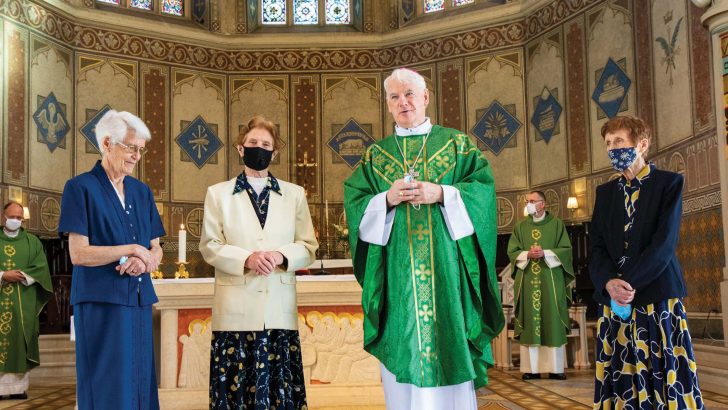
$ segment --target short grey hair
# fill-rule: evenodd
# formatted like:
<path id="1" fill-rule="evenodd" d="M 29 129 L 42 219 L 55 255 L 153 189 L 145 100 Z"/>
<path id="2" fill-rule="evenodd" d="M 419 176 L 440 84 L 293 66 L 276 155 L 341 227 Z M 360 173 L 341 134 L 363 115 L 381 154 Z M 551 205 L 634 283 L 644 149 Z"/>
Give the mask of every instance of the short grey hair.
<path id="1" fill-rule="evenodd" d="M 96 138 L 99 150 L 101 150 L 103 139 L 108 136 L 111 143 L 122 143 L 129 131 L 133 131 L 136 137 L 149 141 L 151 137 L 150 131 L 143 121 L 138 117 L 126 111 L 118 112 L 112 109 L 102 116 L 96 125 L 95 130 Z"/>
<path id="2" fill-rule="evenodd" d="M 416 72 L 410 69 L 406 68 L 398 68 L 393 71 L 384 81 L 384 87 L 387 94 L 389 91 L 389 85 L 394 81 L 405 84 L 410 84 L 414 86 L 418 89 L 423 91 L 427 89 L 425 80 L 423 76 Z"/>

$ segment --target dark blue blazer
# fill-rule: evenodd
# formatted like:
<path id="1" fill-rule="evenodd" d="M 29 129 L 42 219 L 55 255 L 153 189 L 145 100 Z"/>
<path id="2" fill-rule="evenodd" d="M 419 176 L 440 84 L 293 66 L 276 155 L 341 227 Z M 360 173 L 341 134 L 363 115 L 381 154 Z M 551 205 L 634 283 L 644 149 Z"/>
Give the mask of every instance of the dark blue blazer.
<path id="1" fill-rule="evenodd" d="M 610 279 L 617 278 L 617 272 L 636 290 L 633 306 L 642 306 L 667 299 L 686 296 L 686 287 L 682 271 L 677 259 L 676 250 L 681 222 L 683 178 L 680 174 L 655 169 L 641 187 L 633 226 L 630 232 L 630 240 L 625 250 L 624 230 L 625 210 L 624 194 L 618 185 L 618 178 L 597 187 L 594 211 L 591 224 L 589 266 L 590 275 L 595 287 L 594 299 L 601 304 L 609 304 L 610 298 L 605 286 Z M 630 257 L 622 268 L 618 270 L 618 262 L 624 254 Z"/>
<path id="2" fill-rule="evenodd" d="M 150 249 L 152 240 L 164 236 L 165 232 L 150 188 L 139 180 L 129 176 L 124 179 L 125 208 L 123 208 L 113 187 L 99 160 L 91 170 L 67 181 L 63 192 L 58 232 L 75 233 L 88 237 L 90 246 L 111 246 L 136 244 Z M 143 306 L 155 303 L 157 298 L 148 272 L 136 277 L 120 274 L 115 269 L 119 262 L 94 267 L 74 265 L 73 271 L 71 295 L 71 305 L 86 302 L 101 302 L 131 306 Z"/>

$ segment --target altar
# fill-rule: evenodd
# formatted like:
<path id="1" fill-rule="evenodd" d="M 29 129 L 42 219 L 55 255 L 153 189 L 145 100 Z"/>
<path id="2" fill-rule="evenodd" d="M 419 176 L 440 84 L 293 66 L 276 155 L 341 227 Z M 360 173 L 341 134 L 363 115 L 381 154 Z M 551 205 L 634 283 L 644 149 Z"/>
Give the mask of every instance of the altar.
<path id="1" fill-rule="evenodd" d="M 309 408 L 313 409 L 323 406 L 371 405 L 384 404 L 378 361 L 363 350 L 361 289 L 352 274 L 296 276 L 299 308 L 299 328 Z M 155 355 L 158 359 L 159 389 L 160 405 L 162 409 L 202 409 L 208 407 L 209 363 L 211 330 L 210 323 L 214 289 L 214 278 L 195 278 L 191 279 L 162 279 L 153 281 L 159 301 L 154 307 L 155 335 Z M 322 268 L 332 269 L 351 267 L 351 260 L 325 260 Z M 316 261 L 310 268 L 321 268 L 321 261 Z"/>

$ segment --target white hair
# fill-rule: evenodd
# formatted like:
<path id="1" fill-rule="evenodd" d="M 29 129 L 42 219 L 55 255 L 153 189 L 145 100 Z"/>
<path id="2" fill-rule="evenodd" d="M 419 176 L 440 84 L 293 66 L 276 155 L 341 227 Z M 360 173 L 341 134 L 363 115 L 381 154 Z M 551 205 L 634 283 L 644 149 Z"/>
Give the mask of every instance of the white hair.
<path id="1" fill-rule="evenodd" d="M 143 121 L 138 117 L 126 111 L 118 112 L 112 109 L 105 113 L 95 126 L 96 139 L 100 150 L 105 137 L 110 137 L 110 143 L 122 143 L 130 131 L 133 131 L 136 137 L 149 141 L 151 137 L 150 131 Z"/>
<path id="2" fill-rule="evenodd" d="M 385 92 L 389 93 L 389 85 L 394 81 L 404 84 L 410 84 L 414 86 L 418 89 L 422 91 L 426 90 L 426 83 L 424 77 L 418 73 L 410 69 L 404 68 L 398 68 L 393 71 L 384 81 Z"/>

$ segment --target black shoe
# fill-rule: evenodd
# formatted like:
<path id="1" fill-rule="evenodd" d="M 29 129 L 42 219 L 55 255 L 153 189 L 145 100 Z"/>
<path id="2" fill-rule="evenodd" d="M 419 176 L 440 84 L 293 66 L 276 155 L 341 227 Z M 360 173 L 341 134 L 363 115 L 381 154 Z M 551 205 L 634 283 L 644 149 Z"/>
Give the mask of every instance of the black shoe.
<path id="1" fill-rule="evenodd" d="M 537 373 L 523 373 L 522 376 L 522 380 L 526 380 L 539 379 L 541 378 L 541 375 Z"/>
<path id="2" fill-rule="evenodd" d="M 23 400 L 27 399 L 27 393 L 25 392 L 17 394 L 11 394 L 9 397 L 9 399 L 14 400 Z"/>
<path id="3" fill-rule="evenodd" d="M 558 380 L 566 380 L 567 378 L 566 374 L 564 373 L 549 373 L 549 379 Z"/>

